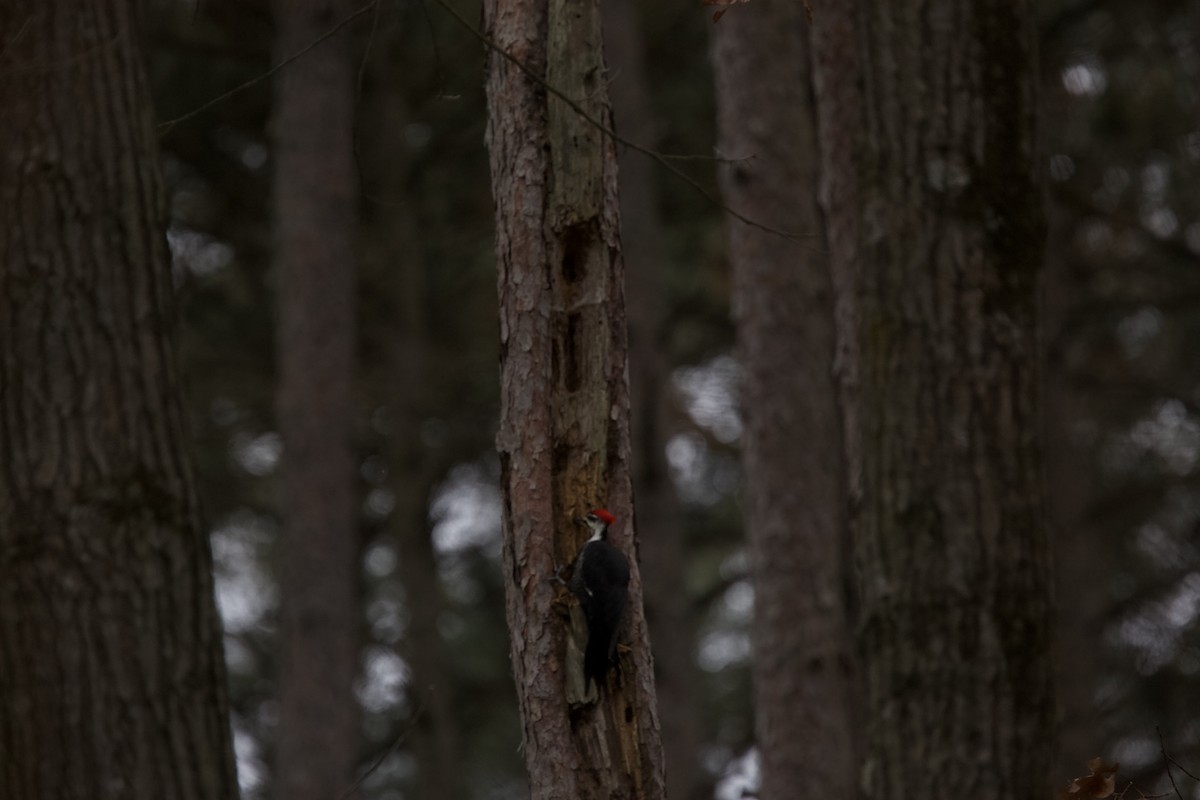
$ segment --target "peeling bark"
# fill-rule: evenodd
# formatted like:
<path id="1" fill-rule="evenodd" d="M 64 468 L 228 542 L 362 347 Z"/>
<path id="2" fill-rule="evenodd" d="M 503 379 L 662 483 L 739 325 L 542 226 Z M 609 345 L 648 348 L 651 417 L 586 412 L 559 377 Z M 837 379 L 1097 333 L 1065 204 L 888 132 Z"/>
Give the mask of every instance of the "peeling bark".
<path id="1" fill-rule="evenodd" d="M 8 800 L 91 798 L 232 800 L 237 794 L 221 636 L 214 600 L 210 550 L 199 516 L 186 439 L 173 342 L 175 319 L 157 143 L 134 2 L 9 2 L 0 7 L 0 115 L 5 127 L 0 159 L 0 796 Z"/>
<path id="2" fill-rule="evenodd" d="M 497 437 L 504 492 L 504 563 L 512 661 L 524 727 L 523 748 L 534 798 L 663 798 L 663 768 L 653 678 L 632 521 L 623 278 L 619 246 L 615 159 L 611 142 L 559 100 L 552 97 L 507 60 L 491 52 L 488 63 L 488 138 L 497 221 L 501 354 L 501 427 Z M 573 520 L 595 505 L 606 505 L 619 519 L 611 540 L 631 558 L 630 605 L 622 641 L 630 646 L 596 704 L 568 702 L 566 597 L 551 581 L 559 564 L 570 564 L 587 535 Z M 487 31 L 495 43 L 578 102 L 597 119 L 608 119 L 597 4 L 585 3 L 486 0 L 483 10 Z"/>
<path id="3" fill-rule="evenodd" d="M 1036 285 L 1043 258 L 1044 218 L 1034 133 L 1036 77 L 1030 3 L 1025 0 L 933 0 L 920 6 L 865 0 L 814 7 L 815 74 L 826 209 L 837 306 L 838 361 L 862 606 L 860 640 L 867 691 L 867 757 L 861 778 L 864 796 L 875 798 L 1032 798 L 1049 792 L 1053 707 L 1049 662 L 1051 607 L 1050 552 L 1043 501 Z"/>

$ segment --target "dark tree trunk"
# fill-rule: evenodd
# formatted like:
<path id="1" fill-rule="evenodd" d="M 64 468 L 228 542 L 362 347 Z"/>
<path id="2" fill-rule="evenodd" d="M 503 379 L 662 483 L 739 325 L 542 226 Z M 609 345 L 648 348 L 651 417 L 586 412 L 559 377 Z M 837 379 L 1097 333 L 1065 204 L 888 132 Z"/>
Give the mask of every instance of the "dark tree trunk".
<path id="1" fill-rule="evenodd" d="M 0 115 L 5 129 L 0 160 L 0 797 L 10 800 L 105 798 L 232 800 L 237 794 L 219 624 L 214 603 L 210 551 L 199 517 L 185 435 L 173 343 L 174 307 L 157 145 L 134 2 L 57 2 L 9 2 L 0 7 Z"/>
<path id="2" fill-rule="evenodd" d="M 670 368 L 664 344 L 667 300 L 663 282 L 666 267 L 653 163 L 643 155 L 623 147 L 619 150 L 621 241 L 627 279 L 632 438 L 635 444 L 632 476 L 639 529 L 648 533 L 640 539 L 640 552 L 645 571 L 655 577 L 645 587 L 646 614 L 653 647 L 669 796 L 681 800 L 692 800 L 711 795 L 712 787 L 700 764 L 701 721 L 695 653 L 696 627 L 686 581 L 688 563 L 681 510 L 665 457 L 668 417 Z M 644 45 L 639 4 L 633 0 L 607 0 L 603 5 L 605 46 L 615 124 L 625 139 L 653 147 L 657 137 L 656 114 L 650 94 L 643 53 Z"/>
<path id="3" fill-rule="evenodd" d="M 352 779 L 359 741 L 359 713 L 352 686 L 357 672 L 360 637 L 357 521 L 351 441 L 355 272 L 356 190 L 352 151 L 354 69 L 345 33 L 329 38 L 278 74 L 274 123 L 274 184 L 279 377 L 277 408 L 284 449 L 281 466 L 280 621 L 279 718 L 274 781 L 275 796 L 284 800 L 327 800 L 338 797 Z M 326 33 L 346 9 L 328 0 L 276 1 L 276 61 L 294 53 Z"/>
<path id="4" fill-rule="evenodd" d="M 387 310 L 384 376 L 381 381 L 392 424 L 386 453 L 395 503 L 390 528 L 399 555 L 398 574 L 406 598 L 407 624 L 400 648 L 409 670 L 410 709 L 421 709 L 407 738 L 416 757 L 415 797 L 431 800 L 454 800 L 462 795 L 464 773 L 453 709 L 454 677 L 439 626 L 446 604 L 431 536 L 429 505 L 433 488 L 445 473 L 444 458 L 437 457 L 420 443 L 422 421 L 437 414 L 438 380 L 445 375 L 431 352 L 430 323 L 418 220 L 407 186 L 410 164 L 398 145 L 409 122 L 403 88 L 405 51 L 401 14 L 383 15 L 368 74 L 372 90 L 366 109 L 368 121 L 361 126 L 366 162 L 378 165 L 365 185 L 373 199 L 366 240 L 371 245 L 370 268 Z"/>
<path id="5" fill-rule="evenodd" d="M 844 405 L 852 516 L 861 581 L 861 650 L 866 681 L 867 753 L 861 784 L 867 798 L 1028 798 L 1046 796 L 1052 747 L 1053 706 L 1048 652 L 1051 622 L 1050 551 L 1042 503 L 1036 285 L 1043 256 L 1044 218 L 1034 137 L 1035 77 L 1030 4 L 1024 0 L 933 0 L 921 8 L 879 0 L 823 4 L 814 8 L 815 77 L 829 239 L 837 304 L 838 366 Z"/>
<path id="6" fill-rule="evenodd" d="M 854 794 L 855 753 L 850 709 L 852 637 L 846 623 L 843 563 L 845 525 L 838 411 L 834 400 L 832 291 L 822 252 L 816 190 L 816 148 L 803 5 L 789 0 L 765 0 L 727 15 L 713 29 L 721 153 L 738 161 L 722 168 L 722 195 L 741 214 L 779 229 L 813 234 L 804 244 L 731 220 L 733 303 L 743 370 L 745 521 L 753 559 L 755 598 L 754 637 L 755 716 L 763 772 L 761 796 L 766 800 L 792 798 L 802 786 L 804 794 L 846 800 Z"/>
<path id="7" fill-rule="evenodd" d="M 504 563 L 512 661 L 524 729 L 523 749 L 534 798 L 663 798 L 662 753 L 632 520 L 624 300 L 619 246 L 615 159 L 611 142 L 567 105 L 553 98 L 512 63 L 492 51 L 488 57 L 488 140 L 497 217 L 501 354 L 501 427 L 497 438 L 504 494 Z M 631 558 L 630 605 L 621 640 L 632 648 L 620 657 L 620 672 L 601 688 L 599 702 L 589 702 L 583 692 L 577 623 L 568 624 L 565 611 L 574 604 L 552 581 L 558 565 L 572 562 L 586 535 L 572 519 L 602 503 L 618 516 L 613 542 Z M 496 45 L 576 100 L 596 119 L 608 119 L 598 6 L 594 3 L 486 0 L 483 7 L 487 31 Z"/>

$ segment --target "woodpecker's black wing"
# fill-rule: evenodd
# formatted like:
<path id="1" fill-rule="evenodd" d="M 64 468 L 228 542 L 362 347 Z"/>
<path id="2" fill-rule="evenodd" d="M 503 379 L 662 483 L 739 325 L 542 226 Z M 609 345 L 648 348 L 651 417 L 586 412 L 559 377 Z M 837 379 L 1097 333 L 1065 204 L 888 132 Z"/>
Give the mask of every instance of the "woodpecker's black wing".
<path id="1" fill-rule="evenodd" d="M 627 559 L 618 549 L 604 540 L 587 543 L 581 553 L 572 582 L 572 589 L 578 597 L 585 614 L 589 633 L 584 659 L 585 677 L 601 684 L 611 664 L 627 599 L 630 574 Z"/>

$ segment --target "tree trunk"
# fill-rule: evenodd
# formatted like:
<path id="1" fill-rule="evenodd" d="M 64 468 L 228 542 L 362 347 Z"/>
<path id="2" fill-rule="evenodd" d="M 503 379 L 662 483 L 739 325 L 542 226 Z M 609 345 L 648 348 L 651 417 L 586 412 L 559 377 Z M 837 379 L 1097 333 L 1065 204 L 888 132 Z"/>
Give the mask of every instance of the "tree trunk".
<path id="1" fill-rule="evenodd" d="M 623 278 L 619 247 L 615 160 L 611 141 L 567 105 L 549 94 L 507 59 L 492 51 L 488 58 L 488 141 L 497 218 L 501 355 L 501 427 L 497 438 L 504 492 L 504 560 L 512 661 L 524 727 L 524 752 L 534 798 L 663 798 L 662 753 L 632 520 Z M 498 46 L 580 104 L 595 120 L 609 118 L 597 4 L 486 0 L 483 11 L 489 35 Z M 572 562 L 586 535 L 573 519 L 603 503 L 620 519 L 611 538 L 631 559 L 630 603 L 622 640 L 631 646 L 594 703 L 584 695 L 577 622 L 568 626 L 565 611 L 578 605 L 552 582 L 558 565 Z"/>
<path id="2" fill-rule="evenodd" d="M 619 158 L 621 241 L 627 276 L 632 437 L 635 443 L 632 480 L 637 501 L 637 527 L 650 533 L 641 540 L 640 553 L 648 574 L 655 576 L 645 587 L 646 615 L 653 645 L 669 796 L 681 800 L 695 800 L 712 795 L 711 783 L 700 765 L 701 705 L 697 703 L 696 626 L 686 582 L 688 562 L 681 508 L 665 457 L 670 369 L 664 343 L 667 300 L 662 278 L 666 269 L 653 162 L 641 154 L 622 147 Z M 644 44 L 639 4 L 634 0 L 607 0 L 603 5 L 604 39 L 615 123 L 626 139 L 653 147 L 657 141 L 657 123 L 644 62 Z"/>
<path id="3" fill-rule="evenodd" d="M 833 325 L 829 276 L 821 253 L 816 192 L 816 135 L 812 114 L 803 5 L 791 0 L 762 0 L 751 7 L 733 10 L 713 28 L 721 153 L 738 161 L 722 168 L 722 192 L 727 204 L 749 217 L 782 230 L 811 232 L 814 236 L 804 244 L 730 220 L 734 310 L 743 370 L 745 520 L 752 553 L 755 600 L 753 665 L 757 735 L 762 761 L 762 799 L 794 798 L 800 786 L 804 794 L 846 800 L 854 795 L 855 749 L 850 709 L 852 637 L 847 626 L 844 591 L 844 520 L 839 427 L 832 372 Z"/>
<path id="4" fill-rule="evenodd" d="M 1031 12 L 1026 0 L 932 0 L 921 9 L 880 0 L 815 7 L 815 72 L 827 218 L 837 309 L 838 357 L 862 614 L 860 646 L 867 688 L 867 754 L 861 786 L 871 798 L 1032 798 L 1049 792 L 1053 707 L 1048 653 L 1051 623 L 1050 553 L 1042 498 L 1036 285 L 1043 254 L 1044 224 L 1034 137 L 1036 98 Z"/>
<path id="5" fill-rule="evenodd" d="M 346 33 L 324 41 L 278 74 L 274 128 L 274 184 L 279 377 L 277 409 L 284 448 L 281 466 L 280 625 L 279 719 L 274 782 L 275 797 L 288 800 L 327 800 L 338 797 L 352 779 L 359 741 L 359 712 L 353 689 L 359 657 L 360 631 L 357 522 L 351 442 L 355 269 L 356 191 L 352 153 L 354 71 Z M 276 61 L 293 54 L 327 32 L 344 10 L 331 0 L 279 1 L 275 5 L 277 28 Z"/>
<path id="6" fill-rule="evenodd" d="M 173 343 L 174 311 L 157 144 L 134 2 L 57 2 L 7 2 L 0 10 L 0 114 L 5 126 L 0 163 L 0 585 L 0 795 L 7 800 L 106 798 L 229 800 L 237 796 L 219 623 L 214 602 L 209 545 L 201 525 L 186 441 Z"/>
<path id="7" fill-rule="evenodd" d="M 390 529 L 399 556 L 398 575 L 406 597 L 407 626 L 400 649 L 408 669 L 409 708 L 420 716 L 397 723 L 414 726 L 407 738 L 416 759 L 416 776 L 411 783 L 415 797 L 430 800 L 456 800 L 463 792 L 464 774 L 454 711 L 454 676 L 439 626 L 446 604 L 431 536 L 429 505 L 435 484 L 445 475 L 445 461 L 420 444 L 422 421 L 436 415 L 439 378 L 444 376 L 432 352 L 425 274 L 427 267 L 422 258 L 419 225 L 407 185 L 411 164 L 398 147 L 409 119 L 403 90 L 405 49 L 402 14 L 386 14 L 381 20 L 368 74 L 371 91 L 364 111 L 370 116 L 361 129 L 366 162 L 377 165 L 366 185 L 367 195 L 381 199 L 369 207 L 370 272 L 386 308 L 384 377 L 380 380 L 392 421 L 386 452 L 394 501 Z"/>

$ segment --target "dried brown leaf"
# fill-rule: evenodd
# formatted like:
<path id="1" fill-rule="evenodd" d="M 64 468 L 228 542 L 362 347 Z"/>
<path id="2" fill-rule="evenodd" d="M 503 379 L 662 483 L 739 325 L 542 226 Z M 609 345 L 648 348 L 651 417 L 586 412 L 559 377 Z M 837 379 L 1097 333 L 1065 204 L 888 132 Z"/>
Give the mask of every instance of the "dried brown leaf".
<path id="1" fill-rule="evenodd" d="M 1115 776 L 1119 767 L 1118 763 L 1108 764 L 1102 757 L 1096 757 L 1087 762 L 1091 774 L 1073 779 L 1067 787 L 1060 791 L 1059 796 L 1061 800 L 1097 800 L 1109 797 L 1115 793 Z"/>

